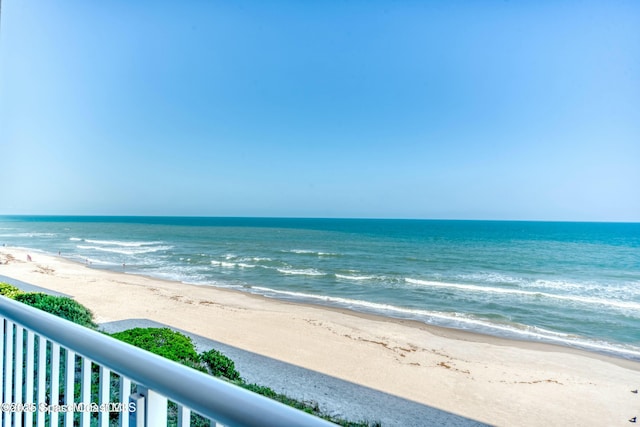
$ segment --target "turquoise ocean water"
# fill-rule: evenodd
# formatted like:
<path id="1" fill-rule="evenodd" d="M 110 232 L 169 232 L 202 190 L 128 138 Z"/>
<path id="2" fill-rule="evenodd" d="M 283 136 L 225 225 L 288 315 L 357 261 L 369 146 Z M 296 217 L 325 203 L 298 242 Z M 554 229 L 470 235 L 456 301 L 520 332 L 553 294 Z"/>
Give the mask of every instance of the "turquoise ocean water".
<path id="1" fill-rule="evenodd" d="M 127 272 L 198 285 L 231 288 L 275 298 L 332 306 L 517 339 L 556 343 L 640 361 L 640 224 L 541 222 L 403 220 L 144 217 L 30 217 L 0 217 L 0 243 L 55 254 L 99 268 Z"/>

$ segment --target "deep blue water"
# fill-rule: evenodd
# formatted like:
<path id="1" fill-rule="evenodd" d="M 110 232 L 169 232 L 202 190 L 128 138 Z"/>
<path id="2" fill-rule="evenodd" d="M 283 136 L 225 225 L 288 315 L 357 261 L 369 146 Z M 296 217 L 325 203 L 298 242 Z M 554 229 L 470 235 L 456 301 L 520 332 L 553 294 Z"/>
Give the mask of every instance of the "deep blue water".
<path id="1" fill-rule="evenodd" d="M 127 272 L 200 285 L 234 288 L 271 297 L 329 305 L 508 337 L 558 343 L 640 360 L 640 224 L 608 223 L 334 219 L 146 217 L 21 217 L 0 217 L 0 243 L 56 254 L 100 268 Z"/>

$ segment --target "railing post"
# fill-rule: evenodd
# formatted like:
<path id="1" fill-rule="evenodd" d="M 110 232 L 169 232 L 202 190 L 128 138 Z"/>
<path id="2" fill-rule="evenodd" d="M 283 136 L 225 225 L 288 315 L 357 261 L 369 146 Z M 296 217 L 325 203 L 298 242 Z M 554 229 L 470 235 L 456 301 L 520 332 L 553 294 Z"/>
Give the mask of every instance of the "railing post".
<path id="1" fill-rule="evenodd" d="M 3 317 L 0 321 L 0 356 L 3 360 L 0 360 L 0 379 L 4 379 L 4 365 L 6 358 L 4 351 L 5 351 L 4 341 L 5 339 L 5 320 Z M 3 397 L 4 384 L 0 384 L 0 401 L 4 402 L 5 401 Z M 4 425 L 4 420 L 8 413 L 2 412 L 0 415 L 0 425 Z"/>
<path id="2" fill-rule="evenodd" d="M 12 403 L 13 401 L 12 385 L 13 381 L 13 335 L 14 323 L 7 320 L 5 334 L 6 339 L 5 346 L 5 372 L 4 374 L 5 386 L 3 403 Z M 6 412 L 4 419 L 4 427 L 12 427 L 12 412 Z"/>
<path id="3" fill-rule="evenodd" d="M 34 404 L 34 372 L 35 368 L 34 363 L 34 356 L 35 348 L 34 350 L 35 337 L 33 332 L 27 329 L 27 341 L 26 360 L 25 399 L 25 403 L 30 404 Z M 27 411 L 25 414 L 25 426 L 32 427 L 33 425 L 33 412 Z"/>
<path id="4" fill-rule="evenodd" d="M 13 402 L 19 405 L 23 403 L 23 367 L 24 369 L 23 351 L 24 341 L 23 343 L 24 333 L 24 328 L 16 324 L 15 339 L 15 353 L 14 376 L 14 397 Z M 22 412 L 16 412 L 13 414 L 14 420 L 13 427 L 22 427 Z"/>
<path id="5" fill-rule="evenodd" d="M 91 401 L 91 360 L 86 357 L 82 356 L 81 373 L 81 395 L 80 401 L 88 405 Z M 91 415 L 88 411 L 84 411 L 80 416 L 80 423 L 81 427 L 90 427 L 90 415 Z"/>
<path id="6" fill-rule="evenodd" d="M 130 395 L 129 400 L 130 403 L 134 403 L 136 407 L 136 411 L 129 412 L 129 427 L 145 427 L 145 397 L 139 393 L 134 394 Z"/>
<path id="7" fill-rule="evenodd" d="M 99 404 L 108 404 L 110 400 L 110 382 L 111 370 L 103 366 L 100 366 L 99 371 Z M 109 411 L 100 411 L 99 416 L 99 425 L 102 427 L 109 427 Z"/>
<path id="8" fill-rule="evenodd" d="M 168 399 L 162 395 L 152 390 L 148 390 L 146 407 L 147 411 L 146 418 L 148 427 L 167 427 L 167 409 Z"/>
<path id="9" fill-rule="evenodd" d="M 178 427 L 190 427 L 191 412 L 188 408 L 182 405 L 178 405 L 177 424 Z"/>
<path id="10" fill-rule="evenodd" d="M 65 404 L 71 407 L 74 403 L 75 373 L 75 354 L 71 349 L 66 349 L 65 372 Z M 74 423 L 74 416 L 75 412 L 66 412 L 64 418 L 64 427 L 73 427 Z"/>
<path id="11" fill-rule="evenodd" d="M 47 341 L 43 335 L 39 335 L 38 340 L 38 358 L 37 381 L 37 404 L 39 405 L 45 403 L 46 393 L 46 380 L 47 356 L 46 358 L 47 350 Z M 37 411 L 36 418 L 37 416 L 37 427 L 44 427 L 46 419 L 45 412 L 41 411 Z"/>
<path id="12" fill-rule="evenodd" d="M 51 344 L 50 378 L 50 396 L 49 405 L 58 405 L 59 403 L 60 366 L 60 345 L 52 341 Z M 51 411 L 49 415 L 50 417 L 50 426 L 58 426 L 59 415 L 59 411 Z"/>
<path id="13" fill-rule="evenodd" d="M 144 396 L 144 406 L 143 408 L 137 408 L 137 412 L 140 413 L 142 409 L 145 419 L 145 427 L 167 427 L 167 409 L 168 399 L 164 396 L 154 391 L 144 387 L 138 386 L 138 393 Z"/>
<path id="14" fill-rule="evenodd" d="M 122 404 L 126 404 L 130 401 L 131 389 L 131 383 L 130 379 L 126 378 L 127 377 L 120 375 L 120 401 Z M 130 427 L 130 417 L 125 414 L 127 413 L 120 413 L 119 427 Z"/>

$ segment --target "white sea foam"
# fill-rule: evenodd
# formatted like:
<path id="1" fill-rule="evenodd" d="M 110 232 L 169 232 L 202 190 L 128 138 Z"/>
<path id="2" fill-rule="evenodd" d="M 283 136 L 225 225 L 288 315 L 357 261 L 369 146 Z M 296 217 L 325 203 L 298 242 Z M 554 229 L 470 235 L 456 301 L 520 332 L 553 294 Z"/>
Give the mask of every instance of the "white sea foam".
<path id="1" fill-rule="evenodd" d="M 534 296 L 541 295 L 540 293 L 506 288 L 500 288 L 483 286 L 479 286 L 463 284 L 459 284 L 440 282 L 408 278 L 405 278 L 405 282 L 415 285 L 424 286 L 445 288 L 487 293 L 489 292 L 509 294 L 516 294 Z"/>
<path id="2" fill-rule="evenodd" d="M 569 290 L 582 291 L 586 291 L 601 290 L 604 288 L 600 285 L 595 285 L 583 283 L 579 283 L 557 280 L 546 280 L 540 279 L 533 282 L 533 286 L 549 289 L 560 290 L 564 291 Z"/>
<path id="3" fill-rule="evenodd" d="M 238 263 L 237 266 L 243 268 L 254 268 L 258 267 L 257 265 L 244 263 Z"/>
<path id="4" fill-rule="evenodd" d="M 351 275 L 335 274 L 336 278 L 338 278 L 348 280 L 353 280 L 357 281 L 366 280 L 370 280 L 374 278 L 374 276 L 367 276 Z"/>
<path id="5" fill-rule="evenodd" d="M 152 274 L 153 277 L 157 277 L 162 279 L 185 283 L 194 284 L 202 284 L 211 283 L 211 281 L 203 274 L 196 273 L 192 270 L 186 270 L 180 267 L 166 267 L 161 270 L 155 270 Z"/>
<path id="6" fill-rule="evenodd" d="M 31 238 L 38 237 L 55 237 L 58 235 L 54 233 L 27 232 L 22 232 L 20 233 L 14 233 L 0 234 L 0 237 L 27 237 Z"/>
<path id="7" fill-rule="evenodd" d="M 519 284 L 523 283 L 523 279 L 515 277 L 500 273 L 492 272 L 479 272 L 481 273 L 463 274 L 456 276 L 463 280 L 484 283 L 500 283 Z"/>
<path id="8" fill-rule="evenodd" d="M 85 239 L 84 242 L 100 245 L 114 246 L 133 247 L 149 246 L 162 244 L 164 242 L 158 241 L 129 241 L 107 240 L 101 240 Z"/>
<path id="9" fill-rule="evenodd" d="M 126 255 L 134 255 L 157 252 L 171 249 L 172 246 L 140 247 L 139 245 L 138 247 L 132 246 L 128 248 L 124 247 L 121 248 L 117 247 L 105 247 L 101 246 L 81 245 L 77 245 L 77 249 L 91 250 L 102 251 L 100 252 L 116 253 Z"/>
<path id="10" fill-rule="evenodd" d="M 291 249 L 293 250 L 283 251 L 286 252 L 306 255 L 327 256 L 336 256 L 339 254 L 334 253 L 317 251 L 304 249 Z"/>
<path id="11" fill-rule="evenodd" d="M 479 272 L 481 273 L 463 274 L 456 276 L 464 281 L 470 281 L 476 283 L 509 284 L 510 285 L 566 291 L 578 291 L 576 292 L 610 290 L 599 284 L 561 280 L 538 279 L 533 280 L 522 277 L 517 277 L 501 273 L 493 272 Z"/>
<path id="12" fill-rule="evenodd" d="M 213 265 L 222 267 L 227 268 L 232 268 L 236 267 L 236 264 L 235 263 L 220 261 L 212 260 L 211 263 Z"/>
<path id="13" fill-rule="evenodd" d="M 640 310 L 640 303 L 632 301 L 625 301 L 588 297 L 573 295 L 562 295 L 516 289 L 491 287 L 449 283 L 421 280 L 409 278 L 405 278 L 406 282 L 414 285 L 454 289 L 474 292 L 485 293 L 510 294 L 536 298 L 540 297 L 589 304 L 595 304 L 608 306 L 623 309 Z"/>
<path id="14" fill-rule="evenodd" d="M 263 257 L 252 257 L 246 256 L 248 257 L 243 257 L 237 258 L 237 261 L 246 263 L 250 262 L 259 263 L 269 262 L 272 261 L 271 258 Z M 255 266 L 257 265 L 252 265 Z"/>
<path id="15" fill-rule="evenodd" d="M 245 257 L 247 258 L 242 258 L 241 261 L 249 262 L 253 262 L 263 267 L 267 267 L 263 264 L 273 262 L 273 259 L 268 257 Z"/>
<path id="16" fill-rule="evenodd" d="M 283 274 L 294 275 L 317 276 L 323 276 L 327 273 L 323 273 L 315 269 L 295 269 L 281 268 L 277 268 L 276 270 Z"/>

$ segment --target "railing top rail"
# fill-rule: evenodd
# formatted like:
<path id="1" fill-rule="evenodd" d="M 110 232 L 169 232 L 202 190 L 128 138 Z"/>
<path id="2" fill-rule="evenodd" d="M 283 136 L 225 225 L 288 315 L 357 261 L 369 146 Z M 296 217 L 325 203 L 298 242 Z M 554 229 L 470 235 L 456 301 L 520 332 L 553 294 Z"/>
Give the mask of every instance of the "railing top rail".
<path id="1" fill-rule="evenodd" d="M 32 331 L 53 341 L 144 386 L 154 390 L 172 400 L 225 425 L 232 426 L 329 426 L 334 424 L 238 387 L 92 330 L 0 295 L 0 314 Z"/>

